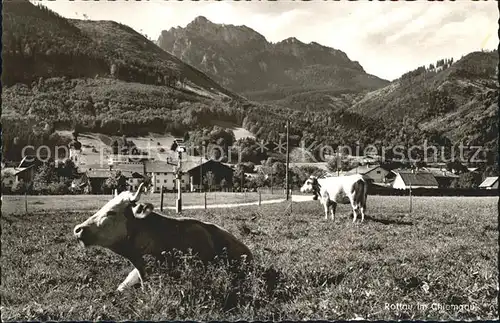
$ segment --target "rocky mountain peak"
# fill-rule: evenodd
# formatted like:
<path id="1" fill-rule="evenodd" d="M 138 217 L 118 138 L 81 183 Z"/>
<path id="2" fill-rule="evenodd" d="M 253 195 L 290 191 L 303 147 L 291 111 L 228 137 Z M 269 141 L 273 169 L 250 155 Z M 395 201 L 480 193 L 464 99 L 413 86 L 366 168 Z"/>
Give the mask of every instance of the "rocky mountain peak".
<path id="1" fill-rule="evenodd" d="M 296 38 L 294 37 L 293 37 L 289 37 L 279 43 L 294 44 L 305 44 Z"/>
<path id="2" fill-rule="evenodd" d="M 188 24 L 186 28 L 193 27 L 207 27 L 207 25 L 215 25 L 215 24 L 203 16 L 197 16 L 193 21 Z"/>
<path id="3" fill-rule="evenodd" d="M 382 87 L 388 82 L 366 74 L 358 62 L 354 62 L 342 51 L 312 42 L 307 44 L 292 36 L 276 43 L 269 43 L 264 36 L 249 27 L 214 23 L 200 15 L 184 28 L 177 28 L 162 32 L 158 41 L 160 47 L 204 71 L 216 80 L 234 91 L 242 93 L 256 91 L 266 91 L 286 87 L 303 88 L 319 88 L 332 87 L 370 89 Z"/>

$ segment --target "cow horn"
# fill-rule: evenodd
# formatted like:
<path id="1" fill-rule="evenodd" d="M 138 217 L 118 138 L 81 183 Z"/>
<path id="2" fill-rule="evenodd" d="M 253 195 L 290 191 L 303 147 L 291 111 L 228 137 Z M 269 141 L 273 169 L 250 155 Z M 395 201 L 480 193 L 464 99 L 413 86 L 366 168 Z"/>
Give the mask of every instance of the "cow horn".
<path id="1" fill-rule="evenodd" d="M 137 191 L 133 197 L 131 199 L 130 197 L 130 202 L 138 202 L 140 198 L 144 185 L 144 183 L 141 183 L 139 186 L 138 190 Z"/>

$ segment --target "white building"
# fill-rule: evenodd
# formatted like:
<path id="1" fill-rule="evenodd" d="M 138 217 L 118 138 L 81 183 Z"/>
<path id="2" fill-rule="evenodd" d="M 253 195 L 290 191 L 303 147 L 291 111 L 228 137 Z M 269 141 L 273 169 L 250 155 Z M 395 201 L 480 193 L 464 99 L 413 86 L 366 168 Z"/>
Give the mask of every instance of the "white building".
<path id="1" fill-rule="evenodd" d="M 162 161 L 145 161 L 145 174 L 151 178 L 151 182 L 154 192 L 160 192 L 161 187 L 163 186 L 165 190 L 177 190 L 176 178 L 175 174 L 176 174 L 177 167 L 166 162 Z M 187 172 L 183 172 L 181 179 L 181 188 L 184 190 L 190 190 L 190 176 Z"/>
<path id="2" fill-rule="evenodd" d="M 396 175 L 392 187 L 398 189 L 408 189 L 411 187 L 412 189 L 421 188 L 438 188 L 439 186 L 437 181 L 433 174 L 429 172 L 416 171 L 414 172 L 410 170 L 393 170 L 392 172 Z"/>
<path id="3" fill-rule="evenodd" d="M 388 175 L 390 175 L 390 171 L 387 170 L 379 165 L 362 165 L 364 166 L 359 166 L 352 169 L 345 173 L 345 175 L 349 175 L 360 174 L 370 179 L 375 183 L 387 183 L 389 179 L 388 180 Z"/>

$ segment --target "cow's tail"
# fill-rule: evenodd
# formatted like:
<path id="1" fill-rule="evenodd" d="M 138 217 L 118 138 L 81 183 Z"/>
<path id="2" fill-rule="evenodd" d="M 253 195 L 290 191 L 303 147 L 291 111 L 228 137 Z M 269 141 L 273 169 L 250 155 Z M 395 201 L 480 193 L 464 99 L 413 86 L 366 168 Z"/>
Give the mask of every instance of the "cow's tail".
<path id="1" fill-rule="evenodd" d="M 366 205 L 368 192 L 369 184 L 367 181 L 364 181 L 363 188 L 363 193 L 362 198 L 363 196 L 362 206 L 365 212 L 366 210 Z"/>
<path id="2" fill-rule="evenodd" d="M 353 186 L 354 192 L 354 201 L 361 207 L 365 210 L 366 210 L 366 204 L 368 189 L 368 183 L 363 179 L 359 179 L 359 180 L 355 182 Z"/>

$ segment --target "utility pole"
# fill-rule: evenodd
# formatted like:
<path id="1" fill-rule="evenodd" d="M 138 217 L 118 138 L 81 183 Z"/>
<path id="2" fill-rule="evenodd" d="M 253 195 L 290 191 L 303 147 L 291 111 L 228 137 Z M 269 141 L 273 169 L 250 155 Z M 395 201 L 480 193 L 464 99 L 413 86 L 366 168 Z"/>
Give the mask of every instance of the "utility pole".
<path id="1" fill-rule="evenodd" d="M 171 147 L 171 150 L 177 152 L 178 154 L 178 160 L 176 174 L 176 180 L 178 192 L 178 194 L 176 202 L 176 211 L 177 213 L 181 213 L 182 209 L 182 190 L 181 186 L 182 182 L 182 152 L 186 152 L 186 148 L 184 144 L 183 139 L 175 139 Z M 167 163 L 175 165 L 175 163 L 169 163 L 167 160 Z"/>
<path id="2" fill-rule="evenodd" d="M 274 171 L 271 165 L 271 196 L 273 193 L 273 175 Z"/>
<path id="3" fill-rule="evenodd" d="M 411 184 L 410 182 L 409 191 L 409 200 L 410 198 L 409 212 L 411 215 L 412 211 L 412 191 Z"/>
<path id="4" fill-rule="evenodd" d="M 203 178 L 202 166 L 203 162 L 203 157 L 205 149 L 204 150 L 204 145 L 202 145 L 200 153 L 200 173 L 199 186 L 200 192 L 202 192 Z"/>
<path id="5" fill-rule="evenodd" d="M 243 192 L 244 180 L 244 171 L 243 167 L 240 167 L 241 171 L 241 181 L 240 192 Z"/>
<path id="6" fill-rule="evenodd" d="M 337 177 L 341 176 L 340 175 L 340 157 L 338 147 L 337 149 L 336 157 L 337 163 Z"/>
<path id="7" fill-rule="evenodd" d="M 161 185 L 160 198 L 160 209 L 161 213 L 163 211 L 164 197 L 164 187 L 165 186 Z"/>
<path id="8" fill-rule="evenodd" d="M 182 195 L 181 182 L 182 174 L 181 170 L 182 164 L 182 153 L 180 150 L 178 153 L 178 168 L 176 173 L 177 177 L 177 182 L 178 194 L 176 204 L 176 211 L 177 213 L 181 213 L 182 209 Z"/>
<path id="9" fill-rule="evenodd" d="M 411 178 L 409 181 L 409 212 L 411 215 L 412 211 L 412 187 Z M 416 173 L 415 172 L 415 170 L 411 170 L 412 174 Z"/>
<path id="10" fill-rule="evenodd" d="M 286 183 L 285 188 L 286 186 L 286 199 L 288 202 L 289 198 L 289 133 L 290 123 L 289 119 L 287 119 L 286 126 L 286 177 L 285 179 Z"/>

